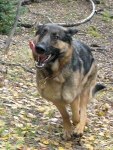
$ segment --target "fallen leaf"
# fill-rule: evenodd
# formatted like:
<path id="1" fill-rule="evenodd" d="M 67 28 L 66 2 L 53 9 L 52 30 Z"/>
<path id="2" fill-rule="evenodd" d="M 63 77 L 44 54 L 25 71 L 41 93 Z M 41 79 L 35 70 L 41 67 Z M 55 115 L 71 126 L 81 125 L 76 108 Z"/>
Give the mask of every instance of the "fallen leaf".
<path id="1" fill-rule="evenodd" d="M 44 144 L 48 145 L 50 143 L 49 140 L 44 140 L 43 143 Z"/>
<path id="2" fill-rule="evenodd" d="M 104 113 L 103 111 L 99 111 L 98 113 L 101 117 Z"/>
<path id="3" fill-rule="evenodd" d="M 89 144 L 84 144 L 88 149 L 89 150 L 93 150 L 93 147 Z"/>
<path id="4" fill-rule="evenodd" d="M 90 136 L 89 139 L 90 141 L 94 141 L 95 140 L 93 136 Z"/>
<path id="5" fill-rule="evenodd" d="M 56 146 L 60 145 L 59 144 L 58 142 L 54 141 L 51 143 Z"/>
<path id="6" fill-rule="evenodd" d="M 65 148 L 63 147 L 58 147 L 58 150 L 65 150 Z"/>

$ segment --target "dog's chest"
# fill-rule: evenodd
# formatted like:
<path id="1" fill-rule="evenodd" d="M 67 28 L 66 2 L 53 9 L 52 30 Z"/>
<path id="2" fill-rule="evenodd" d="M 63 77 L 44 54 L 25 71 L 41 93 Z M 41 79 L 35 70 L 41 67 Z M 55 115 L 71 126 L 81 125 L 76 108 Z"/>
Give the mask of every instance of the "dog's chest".
<path id="1" fill-rule="evenodd" d="M 68 104 L 70 103 L 75 99 L 77 91 L 77 87 L 75 86 L 73 86 L 73 81 L 72 84 L 67 82 L 68 81 L 63 81 L 63 79 L 59 78 L 58 80 L 57 78 L 54 80 L 48 80 L 44 86 L 43 88 L 42 86 L 42 89 L 40 84 L 38 84 L 38 90 L 41 96 L 46 99 L 54 103 L 56 102 L 60 104 Z"/>
<path id="2" fill-rule="evenodd" d="M 41 96 L 46 99 L 53 102 L 54 101 L 60 99 L 61 99 L 62 84 L 57 82 L 53 80 L 48 80 L 50 81 L 46 81 L 46 83 L 41 85 L 39 83 L 38 86 L 38 90 Z"/>

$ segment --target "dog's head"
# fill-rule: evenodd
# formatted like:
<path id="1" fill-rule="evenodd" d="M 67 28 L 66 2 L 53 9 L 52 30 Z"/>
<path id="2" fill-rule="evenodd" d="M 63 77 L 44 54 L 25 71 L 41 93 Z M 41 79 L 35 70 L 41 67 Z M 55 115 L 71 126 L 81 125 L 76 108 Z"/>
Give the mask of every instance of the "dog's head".
<path id="1" fill-rule="evenodd" d="M 33 52 L 33 56 L 36 62 L 36 67 L 39 68 L 43 68 L 54 63 L 57 59 L 61 59 L 63 56 L 63 61 L 66 56 L 67 59 L 72 52 L 72 47 L 71 43 L 72 39 L 72 36 L 77 33 L 78 30 L 76 29 L 67 29 L 63 27 L 53 24 L 47 24 L 39 26 L 36 32 L 36 35 L 33 41 L 34 42 L 30 42 L 30 48 L 31 48 Z"/>

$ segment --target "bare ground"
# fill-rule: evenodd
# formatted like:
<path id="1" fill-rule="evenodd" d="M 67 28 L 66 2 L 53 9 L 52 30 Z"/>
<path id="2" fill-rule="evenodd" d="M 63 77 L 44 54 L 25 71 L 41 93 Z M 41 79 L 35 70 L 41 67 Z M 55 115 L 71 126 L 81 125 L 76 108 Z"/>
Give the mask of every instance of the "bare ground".
<path id="1" fill-rule="evenodd" d="M 74 139 L 74 138 L 70 141 L 64 141 L 61 139 L 62 129 L 62 120 L 60 115 L 56 108 L 49 102 L 42 99 L 39 95 L 36 88 L 35 79 L 35 74 L 31 73 L 25 70 L 29 70 L 35 72 L 34 61 L 33 63 L 31 52 L 28 45 L 29 40 L 32 40 L 35 32 L 35 28 L 28 29 L 22 28 L 17 32 L 13 38 L 8 54 L 4 56 L 4 52 L 1 48 L 0 54 L 1 56 L 0 61 L 1 65 L 0 66 L 0 114 L 0 149 L 3 150 L 40 150 L 83 150 L 87 149 L 92 150 L 113 150 L 113 11 L 113 4 L 112 0 L 102 0 L 100 4 L 96 4 L 97 10 L 101 9 L 103 10 L 96 14 L 95 15 L 92 20 L 78 27 L 76 27 L 82 31 L 75 36 L 75 37 L 85 42 L 89 45 L 96 45 L 100 48 L 105 50 L 98 52 L 93 52 L 98 64 L 98 82 L 103 83 L 107 88 L 103 91 L 98 93 L 89 105 L 87 110 L 89 121 L 85 128 L 84 136 L 80 139 Z M 72 0 L 59 0 L 52 1 L 46 0 L 39 3 L 35 3 L 31 5 L 26 6 L 26 12 L 21 18 L 22 22 L 33 23 L 37 21 L 41 23 L 45 23 L 49 22 L 48 16 L 54 22 L 66 22 L 78 21 L 85 18 L 91 11 L 91 7 L 88 2 L 84 0 L 80 0 L 76 1 Z M 7 36 L 0 35 L 0 43 L 2 48 Z M 5 64 L 5 65 L 1 63 L 1 58 L 2 61 L 14 64 L 22 64 L 17 66 Z M 31 11 L 37 13 L 37 16 L 29 11 Z M 5 75 L 2 71 L 6 72 Z M 21 67 L 25 67 L 24 69 Z"/>

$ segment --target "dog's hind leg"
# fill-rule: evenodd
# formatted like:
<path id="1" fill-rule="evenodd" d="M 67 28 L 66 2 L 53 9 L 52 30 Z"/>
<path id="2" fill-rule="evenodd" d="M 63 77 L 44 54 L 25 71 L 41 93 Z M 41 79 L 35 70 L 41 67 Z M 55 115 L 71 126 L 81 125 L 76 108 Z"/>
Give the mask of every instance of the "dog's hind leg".
<path id="1" fill-rule="evenodd" d="M 77 125 L 75 124 L 79 123 L 80 119 L 80 96 L 79 96 L 70 104 L 72 112 L 72 120 L 74 125 Z"/>
<path id="2" fill-rule="evenodd" d="M 70 120 L 69 115 L 67 111 L 65 106 L 54 103 L 54 104 L 57 108 L 61 114 L 61 115 L 63 119 L 64 130 L 63 133 L 63 139 L 68 140 L 71 138 L 72 134 L 73 134 Z"/>
<path id="3" fill-rule="evenodd" d="M 86 124 L 87 119 L 86 110 L 87 105 L 90 101 L 91 100 L 93 91 L 92 90 L 95 84 L 96 80 L 96 75 L 97 71 L 95 63 L 93 63 L 91 67 L 89 72 L 87 74 L 82 81 L 82 85 L 84 83 L 80 96 L 80 121 L 77 125 L 75 130 L 74 131 L 74 135 L 77 136 L 82 136 L 84 129 L 84 128 Z"/>

